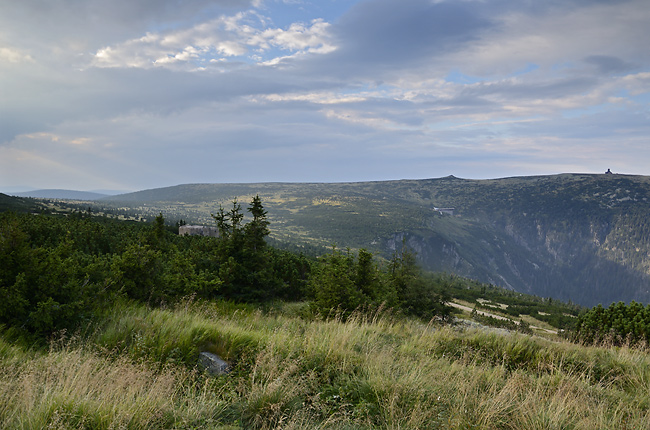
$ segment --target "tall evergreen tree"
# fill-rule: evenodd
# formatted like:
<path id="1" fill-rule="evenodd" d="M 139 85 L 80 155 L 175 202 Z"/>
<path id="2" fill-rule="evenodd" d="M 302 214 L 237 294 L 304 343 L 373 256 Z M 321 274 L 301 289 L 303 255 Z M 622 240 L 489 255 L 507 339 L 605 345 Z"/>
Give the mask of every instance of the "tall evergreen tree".
<path id="1" fill-rule="evenodd" d="M 227 298 L 249 301 L 263 301 L 274 297 L 276 287 L 272 274 L 272 269 L 265 240 L 269 233 L 266 211 L 263 206 L 260 197 L 256 196 L 252 201 L 248 210 L 254 218 L 247 223 L 243 224 L 244 216 L 240 205 L 235 199 L 231 209 L 227 213 L 221 206 L 217 214 L 212 215 L 216 222 L 220 233 L 217 257 L 219 264 L 219 276 L 223 282 L 219 293 Z"/>
<path id="2" fill-rule="evenodd" d="M 247 209 L 253 217 L 252 221 L 246 224 L 245 228 L 245 232 L 247 247 L 253 252 L 262 251 L 266 246 L 266 238 L 270 233 L 269 227 L 269 222 L 267 218 L 267 212 L 262 205 L 259 195 L 256 195 L 253 199 L 248 209 Z"/>

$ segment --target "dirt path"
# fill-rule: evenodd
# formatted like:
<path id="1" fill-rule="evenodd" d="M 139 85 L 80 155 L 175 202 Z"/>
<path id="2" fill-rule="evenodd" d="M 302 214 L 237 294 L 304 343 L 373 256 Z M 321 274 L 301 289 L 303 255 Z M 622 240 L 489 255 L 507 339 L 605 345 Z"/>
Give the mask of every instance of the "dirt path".
<path id="1" fill-rule="evenodd" d="M 481 315 L 495 318 L 501 320 L 508 320 L 510 319 L 499 315 L 493 314 L 485 311 L 476 309 L 477 314 Z M 452 302 L 447 302 L 450 306 L 472 313 L 473 309 L 467 306 Z M 557 331 L 543 328 L 531 325 L 530 328 L 540 330 L 552 334 L 557 334 Z M 514 323 L 518 325 L 521 322 L 513 320 Z"/>

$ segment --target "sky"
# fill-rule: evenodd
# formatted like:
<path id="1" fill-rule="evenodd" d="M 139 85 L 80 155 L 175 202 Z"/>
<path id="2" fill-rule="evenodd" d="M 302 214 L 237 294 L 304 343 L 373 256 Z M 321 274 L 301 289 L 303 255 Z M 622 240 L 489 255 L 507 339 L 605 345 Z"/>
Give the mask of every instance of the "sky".
<path id="1" fill-rule="evenodd" d="M 0 0 L 0 193 L 43 188 L 129 191 L 192 183 L 281 182 L 336 182 L 434 178 L 450 175 L 478 179 L 574 172 L 603 174 L 608 168 L 617 173 L 650 175 L 650 3 L 646 0 L 46 0 Z"/>

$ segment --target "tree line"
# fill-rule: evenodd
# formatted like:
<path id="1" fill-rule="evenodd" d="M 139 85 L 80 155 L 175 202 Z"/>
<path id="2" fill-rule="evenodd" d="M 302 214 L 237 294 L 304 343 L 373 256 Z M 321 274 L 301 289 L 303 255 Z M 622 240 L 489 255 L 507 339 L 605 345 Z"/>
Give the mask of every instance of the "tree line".
<path id="1" fill-rule="evenodd" d="M 236 200 L 228 211 L 221 207 L 213 216 L 221 237 L 178 236 L 160 213 L 152 223 L 116 220 L 92 215 L 90 211 L 62 216 L 0 212 L 0 324 L 44 336 L 61 329 L 72 329 L 93 318 L 98 310 L 123 298 L 144 302 L 154 306 L 169 304 L 188 296 L 206 299 L 222 299 L 240 302 L 267 303 L 275 300 L 310 301 L 313 313 L 326 317 L 334 310 L 344 316 L 357 309 L 374 309 L 382 305 L 392 307 L 401 313 L 426 318 L 449 316 L 441 286 L 427 281 L 416 264 L 414 255 L 406 249 L 397 252 L 389 262 L 380 264 L 363 248 L 356 253 L 335 249 L 318 259 L 268 245 L 269 223 L 261 199 L 255 196 L 245 212 Z"/>

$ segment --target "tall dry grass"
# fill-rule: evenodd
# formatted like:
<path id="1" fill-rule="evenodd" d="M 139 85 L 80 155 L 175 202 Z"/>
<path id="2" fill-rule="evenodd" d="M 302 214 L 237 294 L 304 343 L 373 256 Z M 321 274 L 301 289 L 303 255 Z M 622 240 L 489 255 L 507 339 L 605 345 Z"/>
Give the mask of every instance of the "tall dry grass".
<path id="1" fill-rule="evenodd" d="M 68 428 L 101 429 L 136 428 L 152 429 L 157 428 L 183 428 L 199 425 L 216 425 L 215 416 L 226 406 L 210 388 L 195 386 L 196 380 L 191 371 L 180 367 L 170 367 L 160 371 L 144 363 L 135 363 L 127 357 L 107 359 L 82 347 L 61 347 L 37 356 L 27 361 L 9 363 L 5 361 L 0 372 L 0 420 L 2 428 L 21 429 Z"/>
<path id="2" fill-rule="evenodd" d="M 322 321 L 223 305 L 189 303 L 174 309 L 149 309 L 141 305 L 125 304 L 107 313 L 101 327 L 77 346 L 70 343 L 42 354 L 31 354 L 0 342 L 0 358 L 3 368 L 0 378 L 0 394 L 5 401 L 0 408 L 0 417 L 7 428 L 216 428 L 223 426 L 264 429 L 343 428 L 415 429 L 650 429 L 650 357 L 647 352 L 626 348 L 589 347 L 517 334 L 506 335 L 479 330 L 429 325 L 380 314 Z M 231 360 L 233 372 L 221 377 L 207 377 L 192 368 L 199 350 L 206 348 Z"/>

